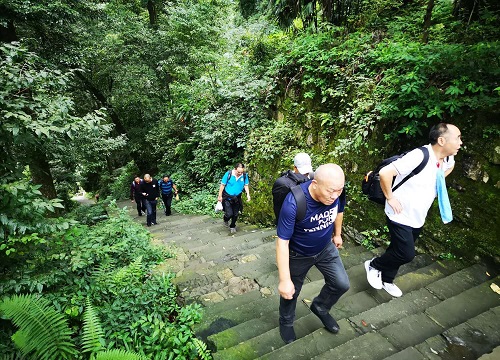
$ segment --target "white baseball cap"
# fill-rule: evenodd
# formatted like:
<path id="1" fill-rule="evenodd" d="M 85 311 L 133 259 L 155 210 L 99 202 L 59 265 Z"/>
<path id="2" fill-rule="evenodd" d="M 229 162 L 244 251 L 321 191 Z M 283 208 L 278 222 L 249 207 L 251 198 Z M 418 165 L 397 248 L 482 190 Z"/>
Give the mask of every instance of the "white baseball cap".
<path id="1" fill-rule="evenodd" d="M 296 167 L 300 174 L 307 174 L 312 172 L 313 171 L 311 163 L 311 159 L 309 155 L 306 153 L 298 153 L 294 158 L 294 166 Z"/>

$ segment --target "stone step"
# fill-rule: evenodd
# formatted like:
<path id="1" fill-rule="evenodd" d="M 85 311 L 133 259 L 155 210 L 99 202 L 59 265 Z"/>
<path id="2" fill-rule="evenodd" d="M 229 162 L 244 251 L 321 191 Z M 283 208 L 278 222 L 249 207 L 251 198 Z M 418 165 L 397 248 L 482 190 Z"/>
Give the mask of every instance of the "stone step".
<path id="1" fill-rule="evenodd" d="M 339 301 L 330 313 L 337 319 L 345 318 L 366 310 L 379 304 L 367 293 L 357 294 L 370 286 L 366 282 L 364 266 L 362 264 L 362 277 L 358 276 L 356 282 L 362 283 L 362 285 L 356 285 L 351 281 L 351 288 Z M 255 337 L 249 339 L 243 343 L 222 351 L 219 358 L 232 358 L 244 348 L 253 348 L 252 352 L 248 353 L 248 359 L 252 359 L 266 354 L 270 348 L 277 349 L 284 345 L 279 335 L 277 316 L 275 322 L 275 328 L 265 333 L 253 334 Z M 303 337 L 314 331 L 323 331 L 321 322 L 316 316 L 307 311 L 302 311 L 305 315 L 303 319 L 297 314 L 295 325 L 296 333 L 298 338 Z M 313 298 L 319 293 L 319 289 L 323 286 L 323 281 L 317 281 L 313 283 L 305 284 L 301 293 L 297 307 L 297 313 L 303 308 L 307 309 Z M 441 274 L 439 264 L 432 263 L 423 269 L 420 269 L 422 273 L 426 273 Z M 298 350 L 290 353 L 295 356 L 300 353 L 301 346 L 297 344 Z M 281 358 L 281 354 L 273 353 L 269 358 Z M 309 325 L 306 332 L 300 324 L 305 322 Z M 273 311 L 277 310 L 279 298 L 276 296 L 275 307 Z M 210 339 L 217 345 L 217 337 L 214 336 Z M 352 268 L 359 272 L 359 265 Z M 348 269 L 349 278 L 351 278 L 350 269 Z M 407 272 L 410 264 L 407 264 Z M 351 289 L 359 289 L 357 291 Z M 276 340 L 276 333 L 278 337 Z"/>
<path id="2" fill-rule="evenodd" d="M 216 263 L 226 262 L 232 260 L 237 260 L 241 259 L 246 256 L 253 254 L 254 249 L 256 249 L 263 245 L 263 240 L 258 238 L 253 240 L 243 241 L 240 243 L 231 244 L 223 246 L 219 249 L 212 247 L 207 249 L 202 252 L 196 254 L 195 256 L 203 256 L 206 260 L 213 261 Z M 266 258 L 262 260 L 265 260 L 269 262 L 276 262 L 271 258 Z"/>
<path id="3" fill-rule="evenodd" d="M 150 232 L 160 231 L 165 232 L 169 235 L 176 232 L 182 232 L 188 229 L 193 227 L 202 225 L 211 226 L 211 224 L 215 222 L 215 219 L 207 216 L 199 217 L 184 217 L 180 216 L 176 217 L 172 216 L 168 217 L 157 214 L 157 224 L 149 228 Z M 146 224 L 146 217 L 142 216 L 139 222 Z"/>
<path id="4" fill-rule="evenodd" d="M 256 243 L 260 245 L 247 250 L 248 254 L 244 254 L 221 258 L 208 260 L 203 256 L 197 255 L 191 256 L 191 260 L 185 263 L 185 267 L 178 275 L 176 279 L 178 282 L 182 282 L 191 278 L 197 274 L 204 274 L 208 272 L 218 272 L 227 268 L 230 267 L 233 272 L 236 276 L 245 276 L 249 278 L 253 278 L 252 273 L 252 269 L 257 268 L 266 269 L 266 266 L 275 264 L 274 253 L 270 251 L 269 247 L 274 245 L 263 243 Z"/>
<path id="5" fill-rule="evenodd" d="M 195 332 L 197 336 L 205 339 L 210 335 L 218 333 L 235 326 L 252 318 L 259 317 L 260 312 L 255 312 L 255 307 L 259 308 L 264 312 L 268 308 L 267 313 L 276 309 L 277 296 L 264 297 L 259 290 L 254 290 L 247 293 L 230 298 L 218 303 L 207 303 L 204 312 L 202 322 L 195 325 Z M 225 327 L 219 325 L 224 323 Z M 256 306 L 257 304 L 261 306 Z"/>
<path id="6" fill-rule="evenodd" d="M 427 290 L 419 288 L 426 285 L 421 282 L 414 282 L 412 286 L 407 288 L 407 295 L 394 300 L 391 296 L 375 296 L 374 292 L 383 292 L 371 288 L 350 296 L 346 293 L 332 309 L 329 313 L 336 319 L 349 319 L 349 327 L 353 327 L 357 334 L 363 332 L 355 326 L 357 321 L 366 325 L 367 329 L 373 330 L 372 324 L 366 321 L 365 317 L 369 321 L 385 310 L 395 307 L 396 311 L 391 311 L 393 321 L 412 313 L 425 310 L 429 304 L 436 304 L 440 300 L 431 294 Z M 326 332 L 317 318 L 318 326 L 313 332 L 289 345 L 280 348 L 271 353 L 261 357 L 263 359 L 295 359 L 296 357 L 311 358 L 331 349 L 334 343 L 328 340 L 320 345 L 310 339 L 317 339 L 317 332 Z M 456 270 L 456 266 L 451 264 L 447 267 L 437 263 L 432 264 L 397 277 L 404 282 L 406 278 L 413 277 L 417 272 L 430 283 Z M 311 318 L 316 318 L 314 314 L 309 314 Z M 341 332 L 345 329 L 341 328 Z"/>
<path id="7" fill-rule="evenodd" d="M 205 218 L 201 219 L 197 219 L 187 222 L 182 226 L 170 226 L 171 224 L 164 222 L 149 228 L 148 229 L 154 233 L 161 234 L 166 237 L 171 241 L 176 240 L 179 242 L 184 238 L 200 233 L 209 232 L 215 233 L 221 235 L 229 235 L 229 231 L 227 227 L 224 226 L 220 220 L 211 218 Z M 254 225 L 243 225 L 239 228 L 240 232 L 247 232 L 254 229 L 258 229 L 258 227 Z"/>
<path id="8" fill-rule="evenodd" d="M 272 345 L 276 348 L 284 345 L 277 330 L 279 313 L 278 314 L 279 298 L 276 296 L 274 311 L 267 313 L 259 318 L 255 318 L 235 326 L 221 333 L 214 334 L 210 338 L 216 349 L 221 350 L 235 346 L 244 341 L 254 338 L 259 337 L 260 334 L 272 332 L 278 334 L 277 342 Z M 322 328 L 322 325 L 318 318 L 309 311 L 308 303 L 302 302 L 297 304 L 295 328 L 298 337 L 304 337 L 315 330 Z M 355 314 L 377 305 L 377 302 L 365 292 L 362 292 L 348 297 L 342 298 L 337 305 L 341 308 L 342 313 L 347 314 Z M 254 341 L 260 342 L 260 338 Z"/>
<path id="9" fill-rule="evenodd" d="M 259 262 L 259 258 L 255 255 L 233 254 L 220 261 L 210 261 L 200 262 L 199 258 L 196 261 L 190 260 L 184 268 L 178 272 L 176 277 L 173 281 L 178 286 L 182 296 L 187 299 L 198 298 L 210 293 L 217 292 L 223 297 L 232 296 L 258 287 L 250 275 L 236 271 L 239 267 L 248 265 L 260 268 L 265 268 L 265 263 Z M 201 301 L 218 301 L 222 300 L 219 296 L 215 296 L 212 300 L 210 295 Z M 273 262 L 267 262 L 267 264 L 273 264 Z M 242 289 L 237 289 L 239 285 Z M 272 292 L 268 291 L 269 295 Z"/>
<path id="10" fill-rule="evenodd" d="M 167 224 L 160 224 L 152 226 L 148 228 L 150 232 L 153 236 L 157 238 L 161 238 L 166 243 L 176 242 L 180 244 L 184 242 L 188 242 L 188 239 L 196 235 L 200 235 L 200 233 L 206 232 L 207 228 L 209 230 L 216 227 L 205 221 L 190 224 L 188 229 L 184 228 L 177 228 L 175 229 L 169 228 Z"/>
<path id="11" fill-rule="evenodd" d="M 415 280 L 413 272 L 405 276 L 398 278 L 398 283 L 405 283 L 405 295 L 397 299 L 393 299 L 374 308 L 366 311 L 350 318 L 351 323 L 355 326 L 358 332 L 364 333 L 379 329 L 397 321 L 403 316 L 414 314 L 418 312 L 422 312 L 428 308 L 438 304 L 443 300 L 457 295 L 484 282 L 490 280 L 485 272 L 486 267 L 479 264 L 460 270 L 436 281 L 430 283 L 426 285 L 418 282 L 411 282 Z M 410 286 L 420 286 L 424 286 L 417 290 L 408 293 Z M 434 274 L 434 269 L 430 271 Z"/>
<path id="12" fill-rule="evenodd" d="M 203 320 L 206 320 L 206 322 L 210 322 L 215 320 L 220 317 L 220 314 L 230 309 L 238 309 L 244 306 L 264 298 L 258 290 L 255 290 L 244 294 L 232 297 L 227 299 L 222 303 L 210 303 L 206 304 L 203 308 Z M 199 330 L 203 324 L 198 324 L 194 327 Z"/>
<path id="13" fill-rule="evenodd" d="M 265 269 L 268 267 L 276 268 L 275 258 L 274 243 L 270 245 L 273 247 L 264 254 L 272 260 L 262 265 L 261 259 L 256 260 L 255 262 L 251 262 L 244 264 L 238 264 L 233 269 L 235 275 L 251 277 L 250 275 L 258 274 L 261 269 Z M 266 307 L 270 300 L 266 299 L 262 299 L 261 302 L 256 302 L 251 304 L 255 310 L 251 310 L 248 314 L 250 315 L 259 311 Z M 275 293 L 275 288 L 277 285 L 276 281 L 271 289 L 271 295 L 275 295 L 272 301 L 276 304 L 279 302 L 279 297 Z M 239 321 L 244 321 L 249 319 L 242 318 L 242 312 L 238 314 Z M 363 251 L 358 245 L 347 245 L 347 248 L 356 247 L 360 250 Z M 303 294 L 307 294 L 308 285 L 305 285 L 302 292 Z M 229 317 L 234 316 L 234 314 L 230 315 L 220 314 L 221 317 Z M 262 244 L 260 248 L 264 249 L 270 244 Z M 271 309 L 277 310 L 277 304 L 276 306 Z M 277 319 L 274 315 L 270 318 Z M 252 318 L 255 322 L 255 317 Z M 237 320 L 233 318 L 232 321 Z"/>
<path id="14" fill-rule="evenodd" d="M 376 360 L 385 358 L 400 351 L 436 335 L 450 327 L 452 323 L 459 324 L 462 319 L 452 316 L 453 320 L 442 326 L 425 314 L 430 309 L 440 309 L 453 307 L 453 299 L 468 297 L 472 294 L 484 294 L 484 289 L 489 287 L 489 281 L 461 293 L 459 288 L 455 292 L 457 296 L 441 301 L 425 289 L 421 289 L 413 294 L 412 307 L 403 307 L 399 306 L 405 297 L 395 300 L 359 315 L 358 319 L 352 318 L 350 323 L 359 326 L 358 320 L 365 318 L 372 322 L 363 322 L 369 332 L 345 344 L 317 356 L 315 360 L 338 358 L 354 358 L 348 354 L 356 354 L 356 359 L 371 359 Z M 372 354 L 364 352 L 365 344 L 375 337 L 367 337 L 368 334 L 373 334 L 373 330 L 379 329 L 376 337 L 380 341 L 379 347 L 372 343 Z M 499 304 L 499 300 L 493 301 L 494 296 L 489 296 L 488 300 L 480 306 L 475 307 L 471 315 L 489 307 L 493 303 Z M 441 280 L 441 283 L 454 281 L 451 276 Z M 370 314 L 374 314 L 377 320 L 370 319 Z M 386 319 L 382 314 L 388 314 Z"/>
<path id="15" fill-rule="evenodd" d="M 489 285 L 494 280 L 491 280 L 461 293 L 427 309 L 424 313 L 411 316 L 397 322 L 391 324 L 380 330 L 381 334 L 391 341 L 391 343 L 401 350 L 420 343 L 431 337 L 438 335 L 445 330 L 458 325 L 463 322 L 484 312 L 495 306 L 500 305 L 500 300 L 497 294 L 492 291 Z"/>
<path id="16" fill-rule="evenodd" d="M 380 360 L 396 352 L 397 351 L 394 346 L 381 335 L 377 333 L 371 332 L 359 337 L 357 337 L 338 346 L 324 353 L 313 358 L 314 360 L 335 359 L 345 359 L 368 360 Z"/>
<path id="17" fill-rule="evenodd" d="M 253 232 L 246 233 L 236 236 L 218 237 L 206 238 L 204 242 L 196 242 L 196 246 L 188 247 L 188 251 L 193 254 L 197 253 L 207 259 L 211 257 L 216 258 L 222 254 L 224 255 L 231 252 L 233 249 L 238 250 L 240 246 L 243 249 L 250 249 L 265 243 L 269 245 L 270 250 L 274 250 L 274 245 L 271 240 L 274 233 L 274 230 L 256 230 Z"/>
<path id="18" fill-rule="evenodd" d="M 191 259 L 185 263 L 184 268 L 177 272 L 176 277 L 173 281 L 177 284 L 185 283 L 194 278 L 198 276 L 203 275 L 202 276 L 208 273 L 216 273 L 225 269 L 231 266 L 231 268 L 239 263 L 239 260 L 235 259 L 224 263 L 217 263 L 213 261 L 207 261 L 203 258 L 196 257 Z"/>
<path id="19" fill-rule="evenodd" d="M 493 307 L 500 305 L 500 296 L 490 288 L 490 284 L 494 282 L 499 283 L 500 277 L 496 277 L 473 288 L 466 290 L 455 296 L 448 298 L 441 303 L 427 309 L 425 312 L 432 320 L 441 326 L 447 328 L 454 326 Z"/>
<path id="20" fill-rule="evenodd" d="M 191 244 L 191 240 L 199 238 L 209 240 L 232 236 L 232 235 L 237 236 L 247 233 L 253 230 L 258 230 L 258 228 L 254 226 L 246 228 L 235 234 L 230 234 L 227 228 L 218 224 L 206 223 L 202 223 L 193 224 L 193 225 L 186 229 L 170 229 L 153 226 L 153 234 L 160 236 L 168 242 L 174 242 L 181 245 L 187 244 L 187 245 Z M 155 228 L 157 228 L 158 232 L 154 232 Z"/>
<path id="21" fill-rule="evenodd" d="M 279 299 L 278 295 L 271 295 L 270 297 L 256 301 L 246 306 L 245 311 L 236 313 L 230 310 L 219 314 L 220 317 L 229 318 L 238 324 L 253 319 L 255 315 L 269 308 L 271 312 L 276 310 L 279 303 Z M 339 300 L 344 301 L 344 299 L 349 296 L 368 289 L 369 285 L 366 280 L 366 273 L 364 269 L 364 265 L 360 264 L 347 270 L 351 284 L 351 289 Z M 305 282 L 300 295 L 299 295 L 297 308 L 299 308 L 299 304 L 309 304 L 313 297 L 317 295 L 324 284 L 323 280 L 312 282 Z M 412 263 L 401 266 L 401 274 L 409 272 L 416 269 L 420 266 L 425 266 L 432 263 L 431 257 L 424 255 L 418 255 Z M 275 280 L 272 284 L 272 288 L 277 288 L 277 276 Z M 273 299 L 273 306 L 269 306 L 270 299 Z M 427 270 L 431 272 L 434 268 Z"/>
<path id="22" fill-rule="evenodd" d="M 235 311 L 230 307 L 225 308 L 220 314 L 212 313 L 212 316 L 204 318 L 198 327 L 198 331 L 203 331 L 209 328 L 211 323 L 215 322 L 219 319 L 228 319 L 232 324 L 236 325 L 254 318 L 261 312 L 272 312 L 276 310 L 279 303 L 279 299 L 278 295 L 272 295 L 267 298 L 263 298 L 247 304 L 244 311 Z M 366 281 L 366 274 L 364 269 L 364 265 L 361 264 L 347 270 L 351 283 L 351 288 L 345 296 L 341 300 L 347 295 L 368 289 L 369 285 Z M 306 282 L 303 287 L 298 303 L 304 304 L 311 300 L 320 290 L 325 281 L 322 280 L 310 283 Z M 401 269 L 402 274 L 426 265 L 432 263 L 432 259 L 426 255 L 418 255 L 412 263 L 404 265 Z M 277 287 L 277 276 L 270 287 L 273 289 Z M 305 305 L 306 310 L 308 311 L 308 307 Z M 370 259 L 370 254 L 366 256 Z"/>
<path id="23" fill-rule="evenodd" d="M 499 348 L 500 344 L 500 328 L 498 325 L 500 322 L 500 306 L 497 306 L 476 316 L 445 331 L 441 334 L 431 337 L 420 343 L 406 348 L 385 359 L 388 360 L 400 360 L 413 359 L 417 360 L 438 359 L 479 359 L 488 359 L 488 355 L 480 356 Z M 500 357 L 492 357 L 491 359 L 499 359 Z"/>
<path id="24" fill-rule="evenodd" d="M 247 273 L 247 277 L 255 279 L 259 278 L 277 270 L 275 248 L 275 242 L 263 244 L 251 250 L 251 253 L 259 259 L 256 261 L 238 265 L 233 271 L 237 276 L 243 276 Z M 341 255 L 344 259 L 344 255 L 349 261 L 343 263 L 346 268 L 350 267 L 355 264 L 359 264 L 364 257 L 365 249 L 357 245 L 351 245 L 341 250 Z M 313 281 L 323 279 L 323 277 L 317 269 L 314 266 L 308 273 L 307 277 L 309 281 Z"/>
<path id="25" fill-rule="evenodd" d="M 366 280 L 366 274 L 364 266 L 364 260 L 370 259 L 373 254 L 367 251 L 366 256 L 359 264 L 351 267 L 347 270 L 351 284 L 350 289 L 344 296 L 350 293 L 354 293 L 368 289 L 369 286 Z M 432 263 L 432 258 L 425 254 L 420 254 L 411 262 L 401 267 L 399 274 L 404 274 L 428 265 Z M 256 279 L 257 283 L 262 287 L 276 287 L 278 283 L 278 270 L 274 272 L 263 276 Z M 311 282 L 316 285 L 310 287 L 312 293 L 318 293 L 323 285 L 323 280 Z"/>
<path id="26" fill-rule="evenodd" d="M 240 244 L 247 243 L 252 241 L 252 244 L 256 244 L 260 245 L 266 241 L 265 237 L 262 237 L 262 231 L 258 231 L 255 233 L 249 233 L 236 238 L 232 237 L 215 235 L 211 233 L 186 236 L 185 240 L 180 244 L 175 241 L 163 243 L 168 247 L 183 248 L 186 253 L 189 254 L 189 258 L 195 260 L 203 258 L 206 261 L 211 261 L 210 254 L 216 254 L 213 256 L 221 255 L 217 252 L 225 253 L 224 252 L 228 253 L 228 248 L 236 247 Z M 216 244 L 218 240 L 221 244 Z M 224 262 L 227 259 L 223 259 Z"/>

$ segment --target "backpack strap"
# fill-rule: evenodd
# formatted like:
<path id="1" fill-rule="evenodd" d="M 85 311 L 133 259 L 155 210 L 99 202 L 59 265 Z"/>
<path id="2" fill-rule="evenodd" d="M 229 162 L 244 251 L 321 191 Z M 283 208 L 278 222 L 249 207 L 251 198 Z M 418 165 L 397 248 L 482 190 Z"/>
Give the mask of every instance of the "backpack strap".
<path id="1" fill-rule="evenodd" d="M 421 163 L 409 174 L 399 183 L 393 188 L 392 189 L 393 193 L 396 190 L 407 181 L 412 177 L 416 175 L 422 171 L 425 166 L 426 166 L 429 159 L 429 152 L 427 148 L 425 147 L 420 147 L 417 149 L 420 149 L 423 153 L 424 157 Z"/>
<path id="2" fill-rule="evenodd" d="M 301 221 L 304 219 L 307 209 L 306 199 L 303 191 L 300 185 L 298 185 L 291 187 L 291 191 L 296 201 L 297 207 L 296 217 L 296 221 Z"/>

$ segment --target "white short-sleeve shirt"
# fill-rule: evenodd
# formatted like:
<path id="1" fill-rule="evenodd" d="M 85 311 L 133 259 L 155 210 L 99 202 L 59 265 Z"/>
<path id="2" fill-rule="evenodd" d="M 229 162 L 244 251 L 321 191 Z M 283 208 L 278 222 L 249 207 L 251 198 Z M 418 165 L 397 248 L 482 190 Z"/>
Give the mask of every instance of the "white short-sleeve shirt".
<path id="1" fill-rule="evenodd" d="M 411 178 L 395 191 L 392 193 L 400 202 L 403 209 L 401 213 L 395 214 L 392 208 L 386 201 L 385 206 L 385 212 L 390 220 L 397 223 L 415 228 L 419 228 L 423 226 L 428 212 L 436 196 L 436 182 L 438 167 L 438 161 L 434 152 L 430 144 L 425 146 L 429 152 L 429 159 L 427 164 L 421 172 Z M 423 152 L 418 148 L 411 151 L 401 158 L 388 165 L 394 167 L 398 174 L 393 185 L 394 188 L 404 177 L 410 173 L 420 164 L 423 159 Z M 445 172 L 454 166 L 454 156 L 450 156 L 444 160 L 442 165 Z"/>

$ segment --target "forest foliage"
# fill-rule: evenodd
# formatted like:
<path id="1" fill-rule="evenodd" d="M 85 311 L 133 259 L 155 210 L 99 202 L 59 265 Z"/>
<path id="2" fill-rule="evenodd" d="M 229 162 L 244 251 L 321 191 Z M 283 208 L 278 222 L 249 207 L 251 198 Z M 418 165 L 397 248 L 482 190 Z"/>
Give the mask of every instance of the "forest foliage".
<path id="1" fill-rule="evenodd" d="M 250 176 L 252 202 L 245 204 L 243 220 L 264 225 L 273 224 L 270 188 L 279 173 L 290 168 L 294 154 L 302 150 L 311 154 L 314 167 L 327 162 L 339 163 L 346 171 L 349 202 L 344 222 L 366 236 L 366 242 L 385 237 L 383 211 L 362 197 L 359 186 L 364 173 L 385 157 L 427 143 L 428 128 L 441 121 L 454 123 L 461 128 L 465 144 L 457 157 L 457 167 L 448 179 L 455 221 L 444 227 L 432 207 L 424 232 L 425 245 L 446 257 L 500 256 L 495 223 L 499 209 L 500 165 L 500 7 L 497 2 L 484 0 L 332 0 L 328 1 L 194 0 L 88 0 L 75 2 L 68 0 L 0 0 L 0 144 L 5 154 L 0 159 L 0 226 L 3 234 L 0 243 L 1 285 L 6 294 L 44 294 L 65 315 L 74 329 L 81 325 L 87 297 L 101 319 L 108 347 L 131 348 L 142 354 L 160 354 L 160 348 L 181 351 L 175 356 L 187 356 L 201 346 L 189 333 L 190 325 L 200 318 L 197 309 L 175 307 L 168 277 L 149 279 L 147 270 L 161 258 L 155 250 L 122 248 L 131 240 L 123 229 L 133 226 L 121 218 L 93 224 L 102 210 L 77 210 L 73 218 L 67 214 L 74 205 L 69 199 L 79 188 L 111 198 L 127 198 L 133 174 L 171 174 L 182 194 L 177 211 L 212 213 L 221 175 L 236 162 L 244 161 Z M 158 340 L 157 329 L 173 322 L 145 313 L 137 301 L 145 301 L 153 289 L 166 298 L 152 314 L 171 313 L 185 326 L 171 338 Z M 120 295 L 121 303 L 113 305 L 108 298 L 128 273 L 138 286 Z M 136 318 L 117 319 L 113 307 L 137 307 Z M 109 233 L 124 241 L 105 245 L 98 232 Z M 138 228 L 129 233 L 147 242 Z M 102 253 L 93 250 L 97 243 L 103 245 Z M 147 339 L 133 336 L 147 333 Z M 127 259 L 120 267 L 115 261 Z M 26 267 L 17 267 L 26 258 Z"/>

